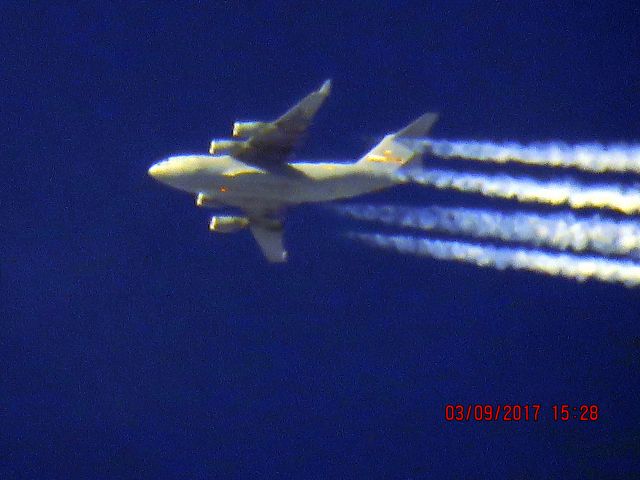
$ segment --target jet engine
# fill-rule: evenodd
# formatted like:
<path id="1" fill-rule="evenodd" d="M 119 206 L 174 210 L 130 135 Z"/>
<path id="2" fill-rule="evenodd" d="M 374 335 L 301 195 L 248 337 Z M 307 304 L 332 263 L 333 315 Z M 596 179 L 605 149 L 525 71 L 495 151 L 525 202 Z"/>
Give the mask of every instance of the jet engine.
<path id="1" fill-rule="evenodd" d="M 239 216 L 213 216 L 209 226 L 209 230 L 220 233 L 232 233 L 240 230 L 247 227 L 249 224 L 248 218 Z"/>
<path id="2" fill-rule="evenodd" d="M 224 206 L 216 201 L 208 197 L 203 193 L 199 193 L 196 198 L 196 206 L 200 207 L 209 208 L 220 208 Z"/>
<path id="3" fill-rule="evenodd" d="M 209 153 L 212 155 L 232 155 L 236 154 L 241 151 L 244 147 L 244 142 L 242 142 L 231 140 L 223 140 L 212 140 L 210 146 Z"/>
<path id="4" fill-rule="evenodd" d="M 233 137 L 238 138 L 247 138 L 259 133 L 267 128 L 270 124 L 267 122 L 262 122 L 252 121 L 250 122 L 235 122 L 233 125 Z"/>

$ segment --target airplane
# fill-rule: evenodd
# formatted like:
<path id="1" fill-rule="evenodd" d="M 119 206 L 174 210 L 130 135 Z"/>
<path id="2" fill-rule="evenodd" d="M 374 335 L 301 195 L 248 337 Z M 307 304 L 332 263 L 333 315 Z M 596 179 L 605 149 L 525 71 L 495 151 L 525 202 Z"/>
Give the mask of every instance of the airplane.
<path id="1" fill-rule="evenodd" d="M 344 199 L 382 190 L 407 181 L 394 172 L 420 163 L 426 144 L 410 140 L 425 136 L 437 119 L 437 113 L 426 113 L 398 132 L 386 135 L 377 145 L 357 161 L 349 163 L 310 161 L 290 161 L 295 148 L 299 147 L 316 114 L 330 93 L 332 81 L 326 80 L 319 89 L 311 93 L 277 119 L 270 122 L 251 121 L 233 123 L 233 140 L 212 140 L 208 155 L 196 154 L 172 156 L 151 166 L 147 173 L 159 182 L 194 195 L 198 207 L 240 210 L 241 215 L 217 215 L 212 217 L 209 227 L 212 232 L 229 233 L 249 228 L 267 260 L 274 263 L 287 261 L 287 253 L 283 241 L 283 224 L 286 211 L 295 205 Z"/>

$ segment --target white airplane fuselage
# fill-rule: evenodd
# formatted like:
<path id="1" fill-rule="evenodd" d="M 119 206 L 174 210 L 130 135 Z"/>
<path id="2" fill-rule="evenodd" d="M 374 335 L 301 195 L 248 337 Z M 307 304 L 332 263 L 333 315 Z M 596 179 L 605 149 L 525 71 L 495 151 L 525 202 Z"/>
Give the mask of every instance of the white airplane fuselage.
<path id="1" fill-rule="evenodd" d="M 171 157 L 152 166 L 149 173 L 159 181 L 177 189 L 197 195 L 202 193 L 210 201 L 226 206 L 251 209 L 275 206 L 281 207 L 313 202 L 320 202 L 348 198 L 384 189 L 403 182 L 401 179 L 386 172 L 365 168 L 361 164 L 353 163 L 321 162 L 292 162 L 287 165 L 294 175 L 274 173 L 249 165 L 228 155 L 217 156 L 205 155 L 181 155 Z"/>
<path id="2" fill-rule="evenodd" d="M 388 134 L 375 146 L 357 161 L 346 163 L 323 161 L 312 162 L 302 161 L 288 162 L 295 149 L 299 147 L 318 110 L 330 93 L 331 82 L 327 79 L 317 91 L 313 91 L 275 120 L 267 122 L 257 121 L 234 122 L 232 139 L 216 139 L 211 142 L 208 155 L 197 154 L 172 156 L 151 166 L 147 173 L 160 182 L 196 196 L 196 206 L 213 208 L 228 207 L 241 211 L 237 215 L 216 215 L 211 218 L 209 231 L 229 234 L 248 227 L 268 262 L 279 263 L 287 260 L 287 252 L 284 245 L 284 222 L 287 209 L 295 205 L 345 199 L 385 189 L 404 182 L 402 172 L 407 167 L 419 164 L 425 146 L 418 139 L 423 138 L 438 117 L 428 112 L 397 132 Z"/>

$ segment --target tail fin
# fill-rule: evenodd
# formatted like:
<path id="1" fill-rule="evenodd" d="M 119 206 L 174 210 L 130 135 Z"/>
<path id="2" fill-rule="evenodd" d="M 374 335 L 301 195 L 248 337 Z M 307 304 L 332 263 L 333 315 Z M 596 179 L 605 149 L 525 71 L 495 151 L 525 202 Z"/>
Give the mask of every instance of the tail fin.
<path id="1" fill-rule="evenodd" d="M 418 164 L 420 161 L 425 149 L 425 143 L 417 140 L 424 137 L 429 131 L 438 118 L 438 115 L 434 113 L 426 113 L 399 131 L 385 136 L 382 141 L 357 162 L 357 164 L 369 170 L 381 171 L 385 171 L 389 172 L 405 166 Z"/>

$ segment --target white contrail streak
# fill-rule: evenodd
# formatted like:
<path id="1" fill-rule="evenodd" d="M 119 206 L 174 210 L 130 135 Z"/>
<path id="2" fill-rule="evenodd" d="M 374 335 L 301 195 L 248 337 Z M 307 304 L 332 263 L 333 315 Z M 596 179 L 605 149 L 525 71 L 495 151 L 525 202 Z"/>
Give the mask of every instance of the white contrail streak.
<path id="1" fill-rule="evenodd" d="M 452 189 L 463 192 L 472 193 L 479 193 L 485 196 L 497 198 L 512 199 L 522 202 L 534 202 L 555 205 L 567 205 L 574 209 L 587 208 L 603 208 L 615 210 L 628 214 L 640 213 L 640 190 L 633 188 L 623 188 L 617 185 L 607 185 L 589 186 L 579 184 L 572 180 L 542 182 L 531 178 L 523 177 L 518 178 L 503 174 L 497 175 L 490 175 L 475 173 L 464 173 L 448 170 L 435 169 L 423 170 L 415 169 L 397 174 L 402 181 L 412 181 L 416 183 L 441 189 Z"/>
<path id="2" fill-rule="evenodd" d="M 614 145 L 606 146 L 598 144 L 589 144 L 569 145 L 559 142 L 544 144 L 540 143 L 524 145 L 513 142 L 501 143 L 470 141 L 453 141 L 429 139 L 424 139 L 425 144 L 429 146 L 434 155 L 444 158 L 457 158 L 502 163 L 511 162 L 552 167 L 574 168 L 591 172 L 627 172 L 640 173 L 640 145 Z"/>
<path id="3" fill-rule="evenodd" d="M 419 229 L 440 231 L 456 235 L 467 235 L 477 238 L 485 238 L 527 243 L 534 245 L 581 252 L 586 250 L 608 255 L 631 255 L 640 257 L 640 223 L 629 221 L 616 221 L 603 219 L 597 215 L 587 218 L 579 218 L 569 213 L 542 215 L 521 212 L 509 213 L 489 210 L 462 208 L 428 207 L 417 208 L 407 207 L 367 205 L 348 205 L 336 207 L 337 211 L 359 220 L 378 221 L 385 224 Z"/>
<path id="4" fill-rule="evenodd" d="M 640 265 L 627 261 L 593 257 L 582 257 L 566 254 L 552 254 L 539 251 L 515 248 L 501 248 L 457 241 L 434 240 L 409 236 L 394 236 L 378 234 L 360 234 L 354 233 L 349 236 L 373 246 L 395 250 L 401 253 L 432 257 L 437 259 L 467 262 L 483 267 L 493 267 L 501 270 L 508 269 L 525 270 L 584 281 L 589 278 L 612 283 L 622 283 L 630 287 L 640 285 Z"/>

